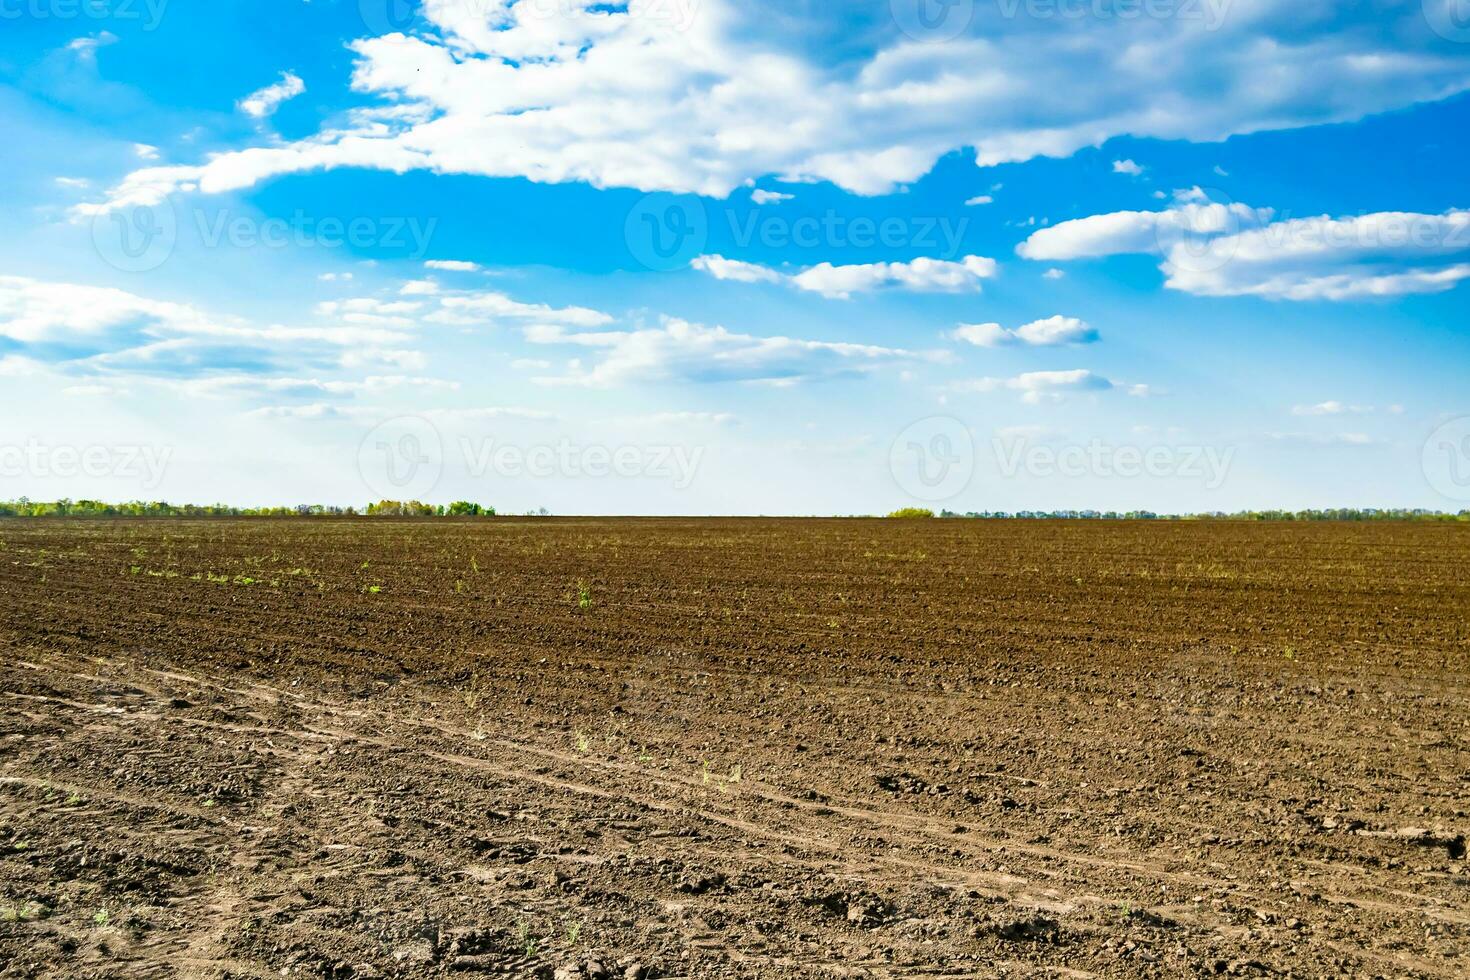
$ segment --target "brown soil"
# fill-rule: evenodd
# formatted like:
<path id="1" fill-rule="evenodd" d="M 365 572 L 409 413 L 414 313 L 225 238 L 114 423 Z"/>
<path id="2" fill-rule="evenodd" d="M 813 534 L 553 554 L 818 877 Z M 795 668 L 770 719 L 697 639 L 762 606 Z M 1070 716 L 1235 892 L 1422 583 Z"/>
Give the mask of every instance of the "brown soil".
<path id="1" fill-rule="evenodd" d="M 0 977 L 720 977 L 1331 975 L 1464 976 L 1470 972 L 1470 575 L 1470 526 L 567 519 L 526 521 L 0 522 Z"/>

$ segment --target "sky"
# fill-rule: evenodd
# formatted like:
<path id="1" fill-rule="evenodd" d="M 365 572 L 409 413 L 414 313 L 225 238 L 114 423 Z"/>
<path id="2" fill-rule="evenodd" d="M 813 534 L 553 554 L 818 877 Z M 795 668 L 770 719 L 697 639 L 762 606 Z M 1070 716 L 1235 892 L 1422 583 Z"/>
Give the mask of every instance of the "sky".
<path id="1" fill-rule="evenodd" d="M 866 514 L 917 505 L 962 512 L 1073 509 L 1198 512 L 1270 507 L 1470 507 L 1470 7 L 1462 0 L 877 0 L 860 2 L 485 0 L 0 0 L 0 409 L 0 498 L 360 505 L 375 499 L 475 500 L 510 514 Z"/>

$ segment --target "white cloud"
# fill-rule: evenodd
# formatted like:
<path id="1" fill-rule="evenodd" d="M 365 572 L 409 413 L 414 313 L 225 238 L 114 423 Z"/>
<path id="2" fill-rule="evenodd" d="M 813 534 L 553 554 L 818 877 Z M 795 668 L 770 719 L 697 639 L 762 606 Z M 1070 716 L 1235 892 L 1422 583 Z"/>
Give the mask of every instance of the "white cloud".
<path id="1" fill-rule="evenodd" d="M 718 255 L 705 255 L 694 258 L 692 267 L 720 279 L 744 282 L 785 282 L 801 290 L 815 292 L 829 299 L 849 299 L 853 293 L 892 288 L 915 292 L 979 292 L 981 280 L 996 275 L 995 260 L 980 256 L 968 256 L 957 262 L 920 257 L 909 262 L 874 263 L 839 266 L 824 262 L 791 276 L 758 264 L 728 259 Z"/>
<path id="2" fill-rule="evenodd" d="M 282 72 L 280 81 L 252 93 L 239 101 L 238 108 L 247 115 L 259 119 L 272 115 L 281 104 L 304 93 L 307 90 L 303 80 L 292 72 Z"/>
<path id="3" fill-rule="evenodd" d="M 475 272 L 482 271 L 482 266 L 473 262 L 457 260 L 429 260 L 424 262 L 425 268 L 432 270 L 456 272 Z"/>
<path id="4" fill-rule="evenodd" d="M 822 263 L 791 278 L 798 288 L 817 292 L 828 298 L 849 298 L 852 293 L 892 287 L 914 292 L 979 292 L 981 287 L 980 281 L 995 276 L 997 263 L 989 258 L 971 255 L 957 262 L 918 257 L 907 263 L 898 262 L 840 266 Z"/>
<path id="5" fill-rule="evenodd" d="M 316 305 L 315 312 L 318 316 L 335 319 L 355 325 L 402 329 L 414 326 L 416 317 L 424 307 L 423 302 L 378 300 L 369 296 L 349 299 L 322 301 Z"/>
<path id="6" fill-rule="evenodd" d="M 1320 447 L 1332 447 L 1336 446 L 1353 447 L 1371 446 L 1377 444 L 1375 439 L 1368 434 L 1353 432 L 1328 434 L 1285 432 L 1268 433 L 1268 438 L 1273 441 L 1297 446 Z"/>
<path id="7" fill-rule="evenodd" d="M 956 384 L 951 387 L 957 391 L 990 392 L 1000 390 L 1020 391 L 1024 401 L 1031 404 L 1060 400 L 1069 393 L 1108 391 L 1118 389 L 1130 394 L 1143 395 L 1149 393 L 1146 385 L 1124 385 L 1085 369 L 1028 372 L 1007 378 L 988 377 Z"/>
<path id="8" fill-rule="evenodd" d="M 749 283 L 760 282 L 779 282 L 786 281 L 787 277 L 776 270 L 754 263 L 731 259 L 712 254 L 697 256 L 690 265 L 697 270 L 703 271 L 720 280 Z"/>
<path id="9" fill-rule="evenodd" d="M 1302 416 L 1323 416 L 1349 414 L 1364 414 L 1373 412 L 1373 406 L 1353 405 L 1334 400 L 1330 400 L 1315 404 L 1294 406 L 1291 411 L 1293 415 Z"/>
<path id="10" fill-rule="evenodd" d="M 1121 159 L 1113 161 L 1112 168 L 1113 173 L 1137 176 L 1143 173 L 1144 168 L 1130 159 Z"/>
<path id="11" fill-rule="evenodd" d="M 158 159 L 159 155 L 159 151 L 157 147 L 143 143 L 135 143 L 133 146 L 134 153 L 140 159 L 147 161 L 152 161 Z"/>
<path id="12" fill-rule="evenodd" d="M 605 420 L 606 424 L 621 426 L 715 426 L 719 427 L 736 425 L 740 422 L 736 414 L 725 412 L 687 411 L 674 411 L 632 416 L 626 416 Z"/>
<path id="13" fill-rule="evenodd" d="M 969 198 L 963 203 L 967 206 L 976 206 L 987 205 L 993 203 L 994 199 L 992 195 L 985 194 Z"/>
<path id="14" fill-rule="evenodd" d="M 25 343 L 47 342 L 70 336 L 98 335 L 124 327 L 161 329 L 174 333 L 204 333 L 210 329 L 207 315 L 188 305 L 150 300 L 118 289 L 39 281 L 17 276 L 0 276 L 0 337 Z"/>
<path id="15" fill-rule="evenodd" d="M 757 188 L 751 191 L 751 198 L 752 202 L 758 205 L 762 205 L 770 203 L 778 203 L 794 199 L 794 195 L 775 191 L 771 191 Z"/>
<path id="16" fill-rule="evenodd" d="M 83 178 L 63 177 L 54 177 L 54 183 L 61 187 L 69 189 L 84 189 L 91 186 L 90 180 Z"/>
<path id="17" fill-rule="evenodd" d="M 1241 204 L 1201 203 L 1193 198 L 1193 190 L 1181 193 L 1186 200 L 1162 211 L 1125 211 L 1102 214 L 1064 221 L 1032 233 L 1015 251 L 1024 258 L 1035 260 L 1067 260 L 1133 253 L 1158 253 L 1188 236 L 1207 237 L 1269 222 L 1273 212 L 1269 209 L 1257 209 Z"/>
<path id="18" fill-rule="evenodd" d="M 427 322 L 464 326 L 473 326 L 505 321 L 533 321 L 581 327 L 598 327 L 611 323 L 613 318 L 604 312 L 581 307 L 554 308 L 544 304 L 530 304 L 519 302 L 502 293 L 489 291 L 479 292 L 467 291 L 440 297 L 438 310 L 423 317 Z"/>
<path id="19" fill-rule="evenodd" d="M 403 371 L 422 371 L 427 365 L 427 357 L 423 352 L 409 349 L 398 349 L 375 347 L 368 347 L 347 351 L 341 357 L 338 363 L 345 369 L 365 369 L 380 366 L 390 367 Z"/>
<path id="20" fill-rule="evenodd" d="M 575 360 L 564 375 L 533 379 L 542 384 L 604 387 L 657 382 L 739 382 L 790 385 L 808 379 L 858 372 L 929 356 L 905 350 L 858 344 L 797 339 L 782 336 L 758 337 L 664 316 L 657 326 L 618 331 L 571 332 L 559 326 L 535 325 L 525 329 L 529 343 L 580 346 L 595 354 L 596 362 L 589 367 Z"/>
<path id="21" fill-rule="evenodd" d="M 411 296 L 429 296 L 439 294 L 440 286 L 435 280 L 429 279 L 404 282 L 399 291 L 400 295 Z"/>
<path id="22" fill-rule="evenodd" d="M 1440 214 L 1382 212 L 1339 218 L 1328 216 L 1273 221 L 1274 211 L 1239 204 L 1201 203 L 1204 194 L 1196 188 L 1175 193 L 1176 205 L 1159 212 L 1125 211 L 1074 219 L 1034 233 L 1016 249 L 1024 258 L 1062 260 L 1130 253 L 1159 254 L 1166 287 L 1202 296 L 1255 296 L 1276 300 L 1346 300 L 1447 291 L 1470 276 L 1470 262 L 1444 263 L 1444 258 L 1470 250 L 1470 210 L 1450 210 Z"/>
<path id="23" fill-rule="evenodd" d="M 1065 271 L 1054 267 L 1046 270 L 1043 274 L 1043 278 L 1049 280 L 1058 280 L 1065 277 Z"/>
<path id="24" fill-rule="evenodd" d="M 1099 331 L 1078 318 L 1055 315 L 1047 318 L 1034 321 L 1014 329 L 1007 329 L 997 323 L 961 324 L 952 334 L 953 338 L 979 346 L 991 347 L 1021 344 L 1033 346 L 1055 346 L 1092 343 L 1099 339 Z"/>
<path id="25" fill-rule="evenodd" d="M 352 273 L 348 272 L 334 272 L 332 273 L 323 273 L 318 276 L 318 280 L 323 282 L 350 281 L 354 278 Z"/>
<path id="26" fill-rule="evenodd" d="M 171 386 L 192 396 L 273 395 L 302 396 L 353 396 L 364 393 L 377 393 L 405 387 L 454 391 L 460 387 L 457 382 L 425 377 L 397 375 L 389 376 L 371 376 L 361 379 L 337 379 L 270 377 L 255 375 L 222 375 L 171 382 Z"/>
<path id="27" fill-rule="evenodd" d="M 880 194 L 918 179 L 948 152 L 971 146 L 980 166 L 1067 154 L 1124 133 L 1143 138 L 1217 140 L 1236 134 L 1356 119 L 1370 113 L 1440 99 L 1470 89 L 1470 52 L 1426 43 L 1419 6 L 1409 3 L 1356 21 L 1350 9 L 1265 0 L 1216 31 L 1202 18 L 1157 18 L 1142 32 L 1131 18 L 1091 18 L 1061 30 L 1037 30 L 1025 20 L 984 19 L 986 35 L 922 44 L 895 33 L 866 60 L 829 58 L 762 3 L 702 0 L 695 15 L 671 24 L 672 11 L 692 12 L 692 4 L 635 5 L 626 11 L 583 0 L 549 18 L 534 2 L 469 4 L 435 0 L 420 7 L 429 30 L 356 40 L 353 85 L 367 106 L 349 114 L 349 125 L 304 140 L 219 154 L 196 166 L 140 170 L 111 191 L 110 204 L 151 203 L 190 183 L 206 193 L 245 188 L 271 176 L 345 167 L 413 169 L 725 196 L 748 181 L 771 175 L 790 181 L 829 180 L 854 193 Z"/>
<path id="28" fill-rule="evenodd" d="M 68 43 L 67 50 L 74 52 L 80 62 L 96 65 L 96 53 L 98 49 L 117 43 L 119 38 L 109 31 L 104 30 L 94 35 L 79 37 Z"/>

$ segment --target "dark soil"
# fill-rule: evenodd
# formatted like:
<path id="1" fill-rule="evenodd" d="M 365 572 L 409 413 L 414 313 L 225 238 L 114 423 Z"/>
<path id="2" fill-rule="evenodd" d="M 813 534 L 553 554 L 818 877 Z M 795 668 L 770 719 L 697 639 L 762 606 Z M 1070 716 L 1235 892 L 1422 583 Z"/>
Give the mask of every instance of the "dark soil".
<path id="1" fill-rule="evenodd" d="M 498 519 L 484 521 L 0 522 L 0 977 L 373 978 L 495 975 L 550 978 L 1023 976 L 1464 976 L 1470 973 L 1470 527 L 1445 525 Z"/>

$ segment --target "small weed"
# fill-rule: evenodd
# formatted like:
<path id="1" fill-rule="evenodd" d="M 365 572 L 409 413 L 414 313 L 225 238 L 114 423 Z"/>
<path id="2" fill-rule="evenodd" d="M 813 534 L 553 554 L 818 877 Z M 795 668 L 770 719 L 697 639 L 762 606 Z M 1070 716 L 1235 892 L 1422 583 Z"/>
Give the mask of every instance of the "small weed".
<path id="1" fill-rule="evenodd" d="M 42 916 L 45 910 L 43 906 L 32 902 L 26 902 L 16 906 L 7 906 L 0 910 L 0 921 L 12 923 L 31 921 Z"/>
<path id="2" fill-rule="evenodd" d="M 578 581 L 576 588 L 577 592 L 577 604 L 579 609 L 584 610 L 590 609 L 593 605 L 592 593 L 589 586 L 584 581 Z"/>
<path id="3" fill-rule="evenodd" d="M 576 743 L 579 751 L 585 753 L 590 750 L 590 738 L 580 731 L 576 733 Z"/>
<path id="4" fill-rule="evenodd" d="M 517 934 L 525 954 L 528 958 L 536 956 L 538 945 L 538 941 L 530 932 L 530 925 L 524 920 L 520 920 L 517 927 Z"/>
<path id="5" fill-rule="evenodd" d="M 579 940 L 583 924 L 580 920 L 568 924 L 566 931 L 566 940 L 569 945 L 576 945 Z"/>
<path id="6" fill-rule="evenodd" d="M 107 926 L 110 920 L 110 914 L 106 908 L 101 908 L 93 916 L 92 921 L 95 926 L 102 927 Z"/>
<path id="7" fill-rule="evenodd" d="M 1289 661 L 1295 661 L 1297 657 L 1297 653 L 1293 646 L 1288 646 L 1284 649 L 1283 654 L 1284 658 Z"/>

